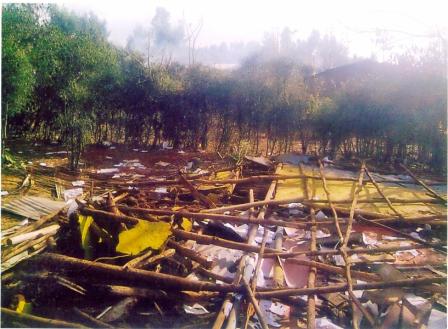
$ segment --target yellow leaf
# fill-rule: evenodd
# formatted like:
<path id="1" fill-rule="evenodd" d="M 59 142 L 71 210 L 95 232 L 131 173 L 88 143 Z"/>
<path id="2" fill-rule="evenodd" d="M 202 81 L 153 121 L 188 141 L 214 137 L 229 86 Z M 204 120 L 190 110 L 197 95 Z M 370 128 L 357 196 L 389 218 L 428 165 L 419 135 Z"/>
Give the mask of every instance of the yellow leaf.
<path id="1" fill-rule="evenodd" d="M 85 253 L 85 258 L 87 259 L 91 259 L 92 253 L 92 249 L 89 229 L 91 224 L 92 224 L 93 220 L 92 216 L 87 216 L 79 215 L 78 219 L 80 227 L 81 239 L 81 245 Z"/>
<path id="2" fill-rule="evenodd" d="M 171 234 L 171 224 L 164 222 L 157 222 L 139 221 L 135 227 L 129 230 L 121 232 L 119 235 L 119 242 L 116 248 L 116 251 L 124 254 L 135 255 L 148 248 L 159 249 Z"/>
<path id="3" fill-rule="evenodd" d="M 21 313 L 30 313 L 32 305 L 31 303 L 27 303 L 24 296 L 21 294 L 16 295 L 18 302 L 16 309 L 16 312 Z"/>
<path id="4" fill-rule="evenodd" d="M 192 230 L 192 225 L 191 221 L 184 217 L 183 216 L 181 226 L 184 230 L 189 232 L 190 231 Z"/>

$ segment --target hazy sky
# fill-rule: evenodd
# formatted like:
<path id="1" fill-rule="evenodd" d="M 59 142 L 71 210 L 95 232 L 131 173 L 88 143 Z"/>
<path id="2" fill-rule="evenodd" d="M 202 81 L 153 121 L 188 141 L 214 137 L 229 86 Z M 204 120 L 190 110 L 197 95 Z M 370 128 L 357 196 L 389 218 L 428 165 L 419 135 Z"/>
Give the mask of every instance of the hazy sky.
<path id="1" fill-rule="evenodd" d="M 448 35 L 448 1 L 444 0 L 407 1 L 395 0 L 372 0 L 368 1 L 352 0 L 335 0 L 331 1 L 315 0 L 302 1 L 294 0 L 251 1 L 247 0 L 168 0 L 130 1 L 90 1 L 64 2 L 65 6 L 78 12 L 92 11 L 106 21 L 110 34 L 110 40 L 124 46 L 127 38 L 138 24 L 148 26 L 156 7 L 165 7 L 171 14 L 172 23 L 183 18 L 194 25 L 203 19 L 203 27 L 199 36 L 198 45 L 218 44 L 222 42 L 251 41 L 261 41 L 265 32 L 280 32 L 286 26 L 290 27 L 298 38 L 304 38 L 314 29 L 320 30 L 321 34 L 330 33 L 349 46 L 351 54 L 367 56 L 373 53 L 380 55 L 381 51 L 375 47 L 375 29 L 384 29 L 394 31 L 392 45 L 397 48 L 414 44 L 423 44 L 429 40 L 425 36 L 440 30 L 446 39 Z"/>

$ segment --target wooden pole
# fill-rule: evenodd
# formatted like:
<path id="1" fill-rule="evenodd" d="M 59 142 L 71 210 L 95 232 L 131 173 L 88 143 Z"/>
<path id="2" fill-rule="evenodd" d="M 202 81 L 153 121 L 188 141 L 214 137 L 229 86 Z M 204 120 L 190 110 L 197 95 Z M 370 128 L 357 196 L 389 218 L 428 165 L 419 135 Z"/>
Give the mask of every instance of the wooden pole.
<path id="1" fill-rule="evenodd" d="M 249 297 L 250 301 L 252 304 L 257 315 L 259 321 L 263 329 L 269 329 L 269 327 L 267 324 L 265 317 L 258 304 L 258 302 L 245 278 L 243 278 L 242 281 L 248 297 Z"/>
<path id="2" fill-rule="evenodd" d="M 215 203 L 206 196 L 202 194 L 184 177 L 181 172 L 179 172 L 180 182 L 185 186 L 186 186 L 195 199 L 202 203 L 208 208 L 216 208 L 216 207 Z"/>
<path id="3" fill-rule="evenodd" d="M 258 298 L 278 298 L 292 296 L 302 296 L 316 294 L 324 294 L 338 292 L 344 292 L 348 290 L 348 286 L 347 282 L 342 284 L 337 284 L 312 288 L 298 288 L 280 289 L 260 291 L 255 294 Z M 393 281 L 385 281 L 366 283 L 361 283 L 353 284 L 353 290 L 368 290 L 392 288 L 407 287 L 414 287 L 428 285 L 435 283 L 444 284 L 446 283 L 446 278 L 442 277 L 435 277 L 431 278 L 417 278 Z"/>
<path id="4" fill-rule="evenodd" d="M 3 317 L 10 319 L 19 321 L 24 322 L 32 326 L 37 324 L 44 327 L 67 328 L 86 328 L 84 325 L 72 322 L 69 322 L 55 319 L 51 319 L 25 313 L 20 313 L 13 310 L 7 308 L 1 307 L 1 313 Z"/>
<path id="5" fill-rule="evenodd" d="M 403 164 L 400 164 L 401 168 L 403 168 L 415 181 L 425 189 L 432 195 L 436 198 L 445 203 L 447 202 L 446 198 L 445 198 L 440 195 L 417 177 Z"/>
<path id="6" fill-rule="evenodd" d="M 416 238 L 411 235 L 400 230 L 398 230 L 378 222 L 371 221 L 366 219 L 361 216 L 357 216 L 357 219 L 374 226 L 382 228 L 394 233 L 402 237 L 406 238 L 410 240 L 434 249 L 446 253 L 446 249 L 442 248 L 446 245 L 444 244 L 437 244 L 431 243 L 419 238 Z"/>
<path id="7" fill-rule="evenodd" d="M 114 328 L 113 326 L 108 324 L 93 317 L 87 314 L 76 307 L 73 307 L 73 311 L 79 316 L 82 318 L 95 326 L 95 328 Z"/>
<path id="8" fill-rule="evenodd" d="M 366 165 L 365 172 L 370 180 L 375 187 L 378 192 L 383 198 L 386 202 L 390 209 L 401 219 L 403 219 L 403 215 L 394 207 L 388 197 L 384 194 L 379 186 L 371 174 Z"/>
<path id="9" fill-rule="evenodd" d="M 169 216 L 173 215 L 193 219 L 203 220 L 207 219 L 226 222 L 238 224 L 246 224 L 253 225 L 257 226 L 261 224 L 281 226 L 283 227 L 302 228 L 306 227 L 301 223 L 284 221 L 282 220 L 264 219 L 260 218 L 254 219 L 248 219 L 238 216 L 222 215 L 218 214 L 206 213 L 198 213 L 185 211 L 181 210 L 179 211 L 156 209 L 152 209 L 138 208 L 123 206 L 119 206 L 119 210 L 128 211 L 144 214 L 149 214 L 163 216 Z"/>
<path id="10" fill-rule="evenodd" d="M 215 291 L 227 292 L 232 291 L 238 291 L 238 287 L 233 285 L 224 284 L 220 285 L 208 282 L 194 281 L 171 275 L 149 271 L 130 268 L 124 269 L 118 266 L 89 261 L 52 253 L 44 253 L 29 260 L 34 263 L 55 271 L 71 270 L 77 273 L 82 273 L 91 277 L 106 278 L 106 279 L 124 281 L 128 283 L 133 283 L 137 285 L 152 286 L 159 288 L 170 290 Z"/>
<path id="11" fill-rule="evenodd" d="M 320 159 L 318 160 L 320 175 L 322 180 L 323 188 L 326 194 L 328 202 L 330 208 L 332 213 L 336 231 L 341 242 L 343 241 L 343 237 L 342 232 L 340 227 L 337 213 L 335 208 L 331 200 L 331 195 L 329 190 L 327 186 L 326 180 L 324 172 L 324 168 L 322 163 Z"/>
<path id="12" fill-rule="evenodd" d="M 210 261 L 203 257 L 198 253 L 193 250 L 184 247 L 178 243 L 172 240 L 168 240 L 167 245 L 168 247 L 173 248 L 181 255 L 190 259 L 198 263 L 208 269 L 212 268 L 213 262 L 214 261 Z"/>
<path id="13" fill-rule="evenodd" d="M 307 328 L 312 329 L 316 328 L 316 304 L 315 295 L 308 295 L 307 304 Z M 312 225 L 310 229 L 311 231 L 310 248 L 310 252 L 314 252 L 317 251 L 316 238 L 317 233 L 315 224 L 316 222 L 315 211 L 313 207 L 310 207 L 310 212 Z M 314 266 L 310 266 L 308 276 L 307 287 L 311 289 L 315 287 L 317 272 L 317 268 Z M 309 190 L 308 181 L 307 179 L 303 179 L 303 189 L 306 199 L 310 199 L 311 194 Z M 303 175 L 303 167 L 299 162 L 299 170 Z"/>
<path id="14" fill-rule="evenodd" d="M 178 238 L 188 240 L 194 240 L 202 244 L 211 244 L 231 249 L 240 250 L 248 252 L 254 252 L 259 253 L 260 247 L 258 246 L 227 240 L 213 236 L 205 235 L 200 235 L 195 233 L 183 231 L 184 230 L 173 229 L 173 234 Z M 266 248 L 266 252 L 276 252 L 277 250 L 270 248 Z"/>
<path id="15" fill-rule="evenodd" d="M 317 269 L 332 273 L 344 275 L 345 273 L 345 268 L 331 265 L 316 261 L 312 261 L 308 260 L 291 258 L 289 261 L 296 264 L 305 266 L 316 267 Z M 382 279 L 378 275 L 366 272 L 358 271 L 351 271 L 352 277 L 362 280 L 373 281 L 379 281 Z"/>
<path id="16" fill-rule="evenodd" d="M 323 199 L 319 200 L 311 200 L 302 197 L 298 198 L 291 198 L 275 200 L 270 200 L 258 201 L 251 203 L 246 203 L 222 207 L 201 210 L 201 213 L 222 213 L 235 210 L 246 210 L 253 207 L 268 205 L 283 205 L 291 203 L 302 203 L 308 205 L 313 205 L 320 208 L 325 207 L 324 203 L 328 203 L 328 200 Z M 441 203 L 433 199 L 425 198 L 427 199 L 403 199 L 389 198 L 390 202 L 401 204 L 430 203 Z M 383 218 L 386 216 L 380 213 L 361 210 L 355 212 L 365 215 L 377 218 Z M 375 199 L 363 200 L 358 200 L 358 203 L 366 204 L 385 203 L 384 199 L 380 198 L 373 198 Z M 344 199 L 342 200 L 333 201 L 334 204 L 338 204 L 340 205 L 353 203 L 351 199 Z M 349 209 L 334 207 L 338 212 L 349 213 Z"/>
<path id="17" fill-rule="evenodd" d="M 311 179 L 318 180 L 322 179 L 318 176 L 302 175 L 261 175 L 238 179 L 209 180 L 206 179 L 192 178 L 186 178 L 190 183 L 209 184 L 240 184 L 259 183 L 265 181 L 297 179 Z M 179 180 L 175 179 L 161 181 L 155 180 L 139 181 L 126 185 L 138 186 L 162 186 L 180 185 L 183 183 Z M 356 178 L 344 177 L 327 177 L 327 181 L 340 181 L 355 182 L 358 180 Z M 382 179 L 377 182 L 383 183 L 408 184 L 415 184 L 412 182 L 405 182 L 397 180 L 386 179 Z M 125 182 L 117 182 L 113 185 L 121 185 L 125 186 L 126 184 Z M 364 183 L 370 183 L 369 181 Z"/>
<path id="18" fill-rule="evenodd" d="M 232 294 L 228 294 L 225 299 L 213 325 L 213 329 L 220 329 L 222 326 L 226 317 L 225 314 L 225 310 L 231 302 Z M 258 224 L 252 223 L 255 221 L 250 214 L 249 221 L 251 222 L 248 230 L 247 237 L 247 244 L 241 244 L 243 245 L 257 248 L 258 247 L 253 245 L 256 234 L 258 230 Z M 239 284 L 244 273 L 248 255 L 247 254 L 242 257 L 236 274 L 234 280 L 234 284 Z M 272 181 L 265 196 L 265 200 L 270 200 L 273 196 L 275 192 L 276 185 L 276 181 Z M 265 205 L 260 211 L 257 217 L 257 221 L 264 222 L 265 213 L 267 209 Z M 253 203 L 254 199 L 254 194 L 252 188 L 249 191 L 249 203 Z M 276 169 L 276 172 L 282 168 L 278 166 Z M 237 311 L 232 308 L 231 312 L 236 312 Z M 251 250 L 258 253 L 259 249 L 257 251 Z"/>
<path id="19" fill-rule="evenodd" d="M 387 247 L 367 248 L 363 248 L 347 249 L 344 251 L 348 254 L 370 254 L 391 252 L 418 249 L 427 249 L 431 247 L 420 245 L 414 245 L 410 246 L 401 246 Z M 277 257 L 284 258 L 291 258 L 299 255 L 318 256 L 322 256 L 337 255 L 341 253 L 340 250 L 321 250 L 313 252 L 309 251 L 287 252 L 269 252 L 264 254 L 264 258 L 273 258 Z"/>

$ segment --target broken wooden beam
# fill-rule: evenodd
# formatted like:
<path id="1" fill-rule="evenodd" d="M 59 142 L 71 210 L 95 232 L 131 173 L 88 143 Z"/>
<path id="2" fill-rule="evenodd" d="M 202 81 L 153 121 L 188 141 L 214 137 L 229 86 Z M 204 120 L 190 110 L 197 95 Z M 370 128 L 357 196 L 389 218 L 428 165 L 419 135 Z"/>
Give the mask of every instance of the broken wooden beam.
<path id="1" fill-rule="evenodd" d="M 238 216 L 223 215 L 217 214 L 201 213 L 190 212 L 182 210 L 177 211 L 169 210 L 156 209 L 134 208 L 136 207 L 119 206 L 118 208 L 121 210 L 144 214 L 148 214 L 162 216 L 169 216 L 173 215 L 193 219 L 204 220 L 206 219 L 226 222 L 238 224 L 271 225 L 286 227 L 297 228 L 305 228 L 306 226 L 299 222 L 256 218 L 258 219 L 249 219 Z"/>
<path id="2" fill-rule="evenodd" d="M 16 311 L 7 308 L 1 307 L 1 313 L 3 318 L 14 320 L 30 325 L 32 327 L 37 325 L 45 327 L 66 328 L 87 328 L 83 325 L 78 323 L 64 321 L 56 319 L 52 319 L 25 313 L 20 313 Z"/>
<path id="3" fill-rule="evenodd" d="M 445 203 L 447 202 L 447 199 L 443 197 L 431 188 L 421 180 L 407 168 L 404 164 L 400 164 L 400 167 L 404 169 L 408 175 L 412 177 L 415 181 L 416 183 L 420 185 L 425 189 L 432 195 L 436 198 Z"/>
<path id="4" fill-rule="evenodd" d="M 256 296 L 260 298 L 277 298 L 291 296 L 302 296 L 316 294 L 324 294 L 338 292 L 344 292 L 348 290 L 348 286 L 347 282 L 342 284 L 338 284 L 323 286 L 312 288 L 294 288 L 267 290 L 259 288 Z M 428 285 L 435 283 L 441 284 L 446 283 L 446 278 L 442 277 L 434 277 L 430 278 L 416 278 L 392 281 L 385 281 L 353 284 L 353 290 L 367 290 L 382 289 L 398 287 L 414 287 Z"/>
<path id="5" fill-rule="evenodd" d="M 239 288 L 233 285 L 223 284 L 220 285 L 208 282 L 194 281 L 171 275 L 149 271 L 130 268 L 124 269 L 119 266 L 112 265 L 80 259 L 53 253 L 44 253 L 33 258 L 29 261 L 54 271 L 72 270 L 90 276 L 94 276 L 106 278 L 111 280 L 115 279 L 120 280 L 138 285 L 153 286 L 169 290 L 216 291 L 228 292 L 231 291 L 238 291 Z"/>

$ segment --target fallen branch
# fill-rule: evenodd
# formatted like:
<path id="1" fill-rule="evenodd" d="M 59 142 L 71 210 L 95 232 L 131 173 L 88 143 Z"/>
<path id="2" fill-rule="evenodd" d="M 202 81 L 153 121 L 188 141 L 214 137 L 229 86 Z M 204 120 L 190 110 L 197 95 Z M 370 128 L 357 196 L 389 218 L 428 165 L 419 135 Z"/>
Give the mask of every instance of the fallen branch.
<path id="1" fill-rule="evenodd" d="M 214 214 L 204 213 L 199 213 L 184 211 L 183 210 L 177 211 L 170 210 L 152 209 L 139 208 L 123 206 L 119 206 L 119 210 L 134 212 L 144 214 L 149 214 L 161 216 L 169 216 L 173 215 L 193 219 L 203 220 L 207 219 L 239 224 L 268 225 L 272 225 L 284 227 L 299 228 L 306 228 L 308 225 L 298 222 L 290 222 L 281 220 L 265 219 L 258 218 L 256 219 L 247 219 L 242 217 L 236 216 Z"/>
<path id="2" fill-rule="evenodd" d="M 387 247 L 367 248 L 363 248 L 347 249 L 344 251 L 348 254 L 370 254 L 391 252 L 418 249 L 427 249 L 431 247 L 420 245 L 414 245 L 410 246 L 401 246 Z M 277 257 L 284 258 L 289 258 L 301 255 L 317 256 L 339 255 L 341 250 L 320 250 L 318 251 L 309 251 L 287 252 L 273 252 L 265 253 L 264 256 L 266 258 L 273 258 Z"/>
<path id="3" fill-rule="evenodd" d="M 71 270 L 93 277 L 121 280 L 128 283 L 134 283 L 137 285 L 154 286 L 165 289 L 172 290 L 213 291 L 223 291 L 221 292 L 237 291 L 239 288 L 233 285 L 224 284 L 220 285 L 208 282 L 194 281 L 171 275 L 149 271 L 129 268 L 124 270 L 122 267 L 118 266 L 84 260 L 53 253 L 46 253 L 33 258 L 29 260 L 36 264 L 50 269 L 54 271 Z"/>
<path id="4" fill-rule="evenodd" d="M 167 245 L 168 247 L 173 248 L 181 255 L 188 258 L 209 269 L 213 266 L 213 261 L 209 261 L 201 256 L 201 255 L 193 250 L 184 247 L 178 243 L 172 240 L 168 240 Z"/>
<path id="5" fill-rule="evenodd" d="M 185 186 L 186 186 L 195 199 L 199 201 L 209 208 L 214 208 L 216 207 L 215 203 L 206 196 L 200 193 L 179 171 L 179 177 L 180 177 L 179 181 Z"/>
<path id="6" fill-rule="evenodd" d="M 348 283 L 337 284 L 312 288 L 292 288 L 286 289 L 266 290 L 257 292 L 256 296 L 260 298 L 275 298 L 291 296 L 300 296 L 316 294 L 324 294 L 338 292 L 344 292 L 348 290 Z M 414 287 L 436 283 L 440 283 L 441 284 L 446 283 L 446 278 L 442 277 L 435 277 L 433 278 L 418 278 L 393 281 L 384 281 L 369 283 L 363 283 L 353 284 L 353 290 L 367 290 L 404 287 Z"/>
<path id="7" fill-rule="evenodd" d="M 85 320 L 89 322 L 95 326 L 95 328 L 114 328 L 114 327 L 110 325 L 87 314 L 76 307 L 73 307 L 73 311 L 79 316 Z"/>
<path id="8" fill-rule="evenodd" d="M 243 277 L 242 282 L 244 287 L 246 291 L 247 296 L 248 296 L 250 301 L 253 306 L 258 318 L 259 322 L 261 325 L 263 329 L 269 329 L 269 325 L 268 327 L 265 317 L 265 316 L 261 310 L 255 297 L 253 293 L 246 280 Z"/>
<path id="9" fill-rule="evenodd" d="M 1 307 L 1 313 L 3 317 L 9 319 L 24 322 L 32 326 L 37 324 L 44 327 L 67 328 L 86 328 L 84 325 L 72 322 L 69 322 L 55 319 L 51 319 L 25 313 L 20 313 L 13 310 L 7 308 Z"/>
<path id="10" fill-rule="evenodd" d="M 425 189 L 432 195 L 436 198 L 445 203 L 447 202 L 446 198 L 445 198 L 440 195 L 426 184 L 414 175 L 404 164 L 400 164 L 401 168 L 403 168 L 406 172 L 410 176 L 420 185 Z"/>
<path id="11" fill-rule="evenodd" d="M 211 244 L 231 249 L 240 250 L 248 252 L 254 252 L 258 253 L 260 249 L 260 246 L 251 245 L 244 243 L 236 242 L 229 240 L 224 239 L 213 236 L 205 235 L 200 235 L 195 233 L 183 231 L 183 230 L 174 229 L 173 234 L 178 238 L 188 240 L 193 240 L 199 243 L 204 244 Z M 266 251 L 271 252 L 276 252 L 276 249 L 266 248 Z"/>

